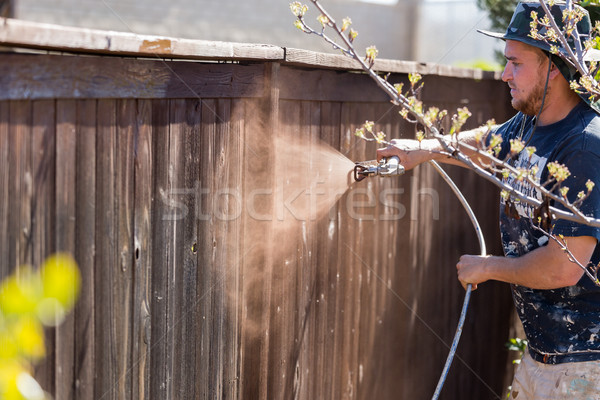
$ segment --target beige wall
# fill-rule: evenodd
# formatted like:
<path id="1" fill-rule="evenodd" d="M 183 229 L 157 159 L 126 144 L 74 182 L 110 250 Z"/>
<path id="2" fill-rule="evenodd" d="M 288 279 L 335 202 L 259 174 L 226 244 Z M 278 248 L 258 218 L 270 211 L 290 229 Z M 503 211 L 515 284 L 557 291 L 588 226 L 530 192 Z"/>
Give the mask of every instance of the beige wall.
<path id="1" fill-rule="evenodd" d="M 75 26 L 197 39 L 273 44 L 285 47 L 294 47 L 317 51 L 332 52 L 331 47 L 318 38 L 306 36 L 293 27 L 294 18 L 289 9 L 290 0 L 174 0 L 168 1 L 146 0 L 15 0 L 14 16 L 21 19 Z M 374 43 L 380 51 L 380 57 L 394 59 L 436 62 L 451 64 L 459 60 L 470 60 L 478 57 L 491 58 L 490 41 L 474 33 L 475 27 L 487 22 L 477 10 L 473 0 L 438 1 L 400 0 L 393 6 L 361 2 L 357 0 L 325 0 L 325 5 L 335 18 L 351 17 L 359 34 L 356 47 L 363 48 Z M 313 6 L 307 20 L 315 22 L 316 14 Z"/>

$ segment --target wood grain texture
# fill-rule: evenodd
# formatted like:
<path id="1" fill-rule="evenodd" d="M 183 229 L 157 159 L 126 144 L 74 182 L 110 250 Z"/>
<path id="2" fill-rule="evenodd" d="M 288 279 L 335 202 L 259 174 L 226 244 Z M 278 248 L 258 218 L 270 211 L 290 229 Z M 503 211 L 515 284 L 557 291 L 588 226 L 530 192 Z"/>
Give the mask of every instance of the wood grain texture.
<path id="1" fill-rule="evenodd" d="M 32 149 L 33 183 L 34 189 L 32 203 L 32 241 L 31 246 L 33 265 L 40 266 L 45 258 L 56 251 L 56 178 L 56 104 L 53 100 L 33 101 Z M 35 367 L 36 377 L 44 389 L 54 393 L 55 383 L 56 330 L 52 328 L 46 331 L 47 355 L 43 361 Z"/>
<path id="2" fill-rule="evenodd" d="M 35 266 L 41 265 L 45 258 L 56 249 L 55 237 L 56 215 L 56 150 L 56 111 L 55 102 L 51 100 L 33 101 L 32 106 L 33 120 L 31 145 L 32 149 L 33 192 L 32 207 L 32 243 L 36 243 L 32 248 L 32 261 Z"/>
<path id="3" fill-rule="evenodd" d="M 243 214 L 243 242 L 241 270 L 243 311 L 241 318 L 240 398 L 250 398 L 265 399 L 269 398 L 268 387 L 271 383 L 268 378 L 270 372 L 269 357 L 271 334 L 269 329 L 270 323 L 270 301 L 273 288 L 272 271 L 274 267 L 273 254 L 264 247 L 261 243 L 273 243 L 274 236 L 271 218 L 274 214 L 274 203 L 269 191 L 273 184 L 274 178 L 272 168 L 274 157 L 274 137 L 277 131 L 279 107 L 279 88 L 276 83 L 279 69 L 279 64 L 266 65 L 265 82 L 265 98 L 258 101 L 249 101 L 246 105 L 244 116 L 247 126 L 244 144 L 243 173 L 246 178 L 243 185 L 243 195 L 246 202 L 247 212 Z M 260 242 L 255 241 L 250 238 L 260 238 Z"/>
<path id="4" fill-rule="evenodd" d="M 172 238 L 172 224 L 168 217 L 171 212 L 168 193 L 169 187 L 169 127 L 170 121 L 168 100 L 153 100 L 152 104 L 153 150 L 154 148 L 152 170 L 153 182 L 152 189 L 154 199 L 152 209 L 152 259 L 154 268 L 151 268 L 151 290 L 152 296 L 150 304 L 150 336 L 151 340 L 150 355 L 149 398 L 158 400 L 167 399 L 172 399 L 171 392 L 172 379 L 170 349 L 173 342 L 169 326 L 171 307 L 169 301 L 169 268 L 170 252 L 168 244 Z"/>
<path id="5" fill-rule="evenodd" d="M 10 110 L 9 102 L 3 101 L 0 104 L 0 254 L 6 255 L 0 258 L 0 279 L 4 278 L 9 275 L 12 267 L 9 263 L 8 251 L 9 243 L 8 214 L 9 216 L 9 180 L 10 150 L 9 146 Z"/>
<path id="6" fill-rule="evenodd" d="M 40 55 L 3 54 L 0 66 L 0 100 L 26 99 L 63 98 L 69 99 L 76 98 L 90 99 L 113 98 L 141 98 L 145 99 L 164 98 L 235 97 L 255 97 L 263 95 L 263 64 L 240 65 L 236 64 L 209 64 L 155 60 L 136 60 L 106 57 L 87 57 Z"/>
<path id="7" fill-rule="evenodd" d="M 114 267 L 112 294 L 115 308 L 111 311 L 115 316 L 120 314 L 120 318 L 113 318 L 112 324 L 113 334 L 119 338 L 112 346 L 115 356 L 115 361 L 118 373 L 118 381 L 113 383 L 117 388 L 119 397 L 131 396 L 133 385 L 132 365 L 133 335 L 133 303 L 134 255 L 134 237 L 133 233 L 134 211 L 134 161 L 136 152 L 135 143 L 136 120 L 137 114 L 137 100 L 133 99 L 116 100 L 117 115 L 116 150 L 117 160 L 115 174 L 115 222 L 116 234 L 114 251 L 117 261 Z"/>
<path id="8" fill-rule="evenodd" d="M 148 100 L 139 100 L 136 115 L 134 137 L 135 158 L 134 165 L 134 244 L 133 252 L 134 262 L 133 337 L 132 370 L 132 398 L 136 398 L 141 400 L 150 398 L 150 363 L 152 339 L 151 334 L 151 285 L 153 244 L 152 240 L 153 190 L 153 155 L 152 102 Z"/>
<path id="9" fill-rule="evenodd" d="M 203 241 L 199 243 L 195 211 L 196 198 L 194 189 L 199 181 L 201 100 L 172 100 L 170 113 L 171 117 L 170 146 L 171 164 L 173 172 L 172 186 L 177 199 L 186 211 L 173 221 L 175 233 L 172 244 L 175 258 L 172 267 L 173 296 L 169 296 L 173 303 L 174 310 L 173 317 L 174 344 L 173 353 L 173 397 L 178 398 L 189 396 L 195 399 L 196 373 L 196 342 L 189 338 L 198 327 L 197 299 L 211 299 L 211 295 L 206 296 L 197 292 L 198 262 L 196 254 Z M 181 157 L 182 151 L 185 156 Z"/>
<path id="10" fill-rule="evenodd" d="M 29 243 L 29 234 L 31 227 L 31 211 L 32 191 L 31 148 L 30 144 L 32 115 L 31 103 L 24 101 L 10 102 L 11 126 L 9 140 L 10 157 L 9 174 L 9 206 L 10 212 L 8 218 L 9 230 L 8 264 L 12 270 L 23 263 L 31 264 L 31 255 Z"/>
<path id="11" fill-rule="evenodd" d="M 75 251 L 76 213 L 77 195 L 76 178 L 77 143 L 76 122 L 76 103 L 72 100 L 57 101 L 56 108 L 56 220 L 55 230 L 56 250 L 74 255 Z M 56 329 L 56 337 L 55 341 L 56 351 L 56 398 L 75 399 L 75 373 L 74 369 L 75 363 L 75 323 L 74 314 L 70 313 L 66 318 Z"/>
<path id="12" fill-rule="evenodd" d="M 116 334 L 114 326 L 117 318 L 122 319 L 126 313 L 114 314 L 115 307 L 119 304 L 113 295 L 115 281 L 117 281 L 120 268 L 120 263 L 115 250 L 117 245 L 116 206 L 116 184 L 115 180 L 117 157 L 116 153 L 117 129 L 117 117 L 116 102 L 112 100 L 99 100 L 97 108 L 97 150 L 96 177 L 96 205 L 97 209 L 95 226 L 96 230 L 96 251 L 94 263 L 95 271 L 94 304 L 95 302 L 94 325 L 103 328 L 95 330 L 94 351 L 94 370 L 103 372 L 97 375 L 94 382 L 94 394 L 96 398 L 111 399 L 118 398 L 118 385 L 120 377 L 117 361 L 117 352 L 115 347 L 119 346 L 120 337 Z"/>
<path id="13" fill-rule="evenodd" d="M 94 285 L 95 279 L 94 269 L 96 234 L 95 224 L 96 206 L 96 154 L 97 102 L 93 100 L 76 101 L 76 125 L 75 168 L 75 245 L 74 255 L 79 267 L 81 275 L 81 285 L 79 297 L 74 310 L 75 325 L 74 330 L 74 350 L 75 354 L 74 365 L 75 380 L 74 399 L 89 398 L 94 398 L 94 378 L 95 374 L 94 363 L 94 341 L 96 328 L 95 323 Z"/>
<path id="14" fill-rule="evenodd" d="M 244 166 L 242 162 L 246 145 L 246 124 L 245 115 L 246 105 L 244 99 L 234 99 L 229 106 L 229 124 L 222 127 L 221 133 L 226 141 L 223 147 L 224 170 L 224 182 L 226 182 L 227 194 L 223 199 L 222 205 L 223 221 L 227 230 L 225 254 L 223 289 L 226 315 L 223 319 L 223 328 L 224 332 L 223 345 L 222 381 L 224 398 L 240 398 L 240 380 L 239 376 L 241 355 L 240 343 L 241 337 L 241 322 L 243 310 L 242 293 L 242 267 L 244 256 L 243 219 L 242 215 L 245 209 L 243 200 Z M 237 160 L 237 162 L 226 162 L 229 160 Z"/>

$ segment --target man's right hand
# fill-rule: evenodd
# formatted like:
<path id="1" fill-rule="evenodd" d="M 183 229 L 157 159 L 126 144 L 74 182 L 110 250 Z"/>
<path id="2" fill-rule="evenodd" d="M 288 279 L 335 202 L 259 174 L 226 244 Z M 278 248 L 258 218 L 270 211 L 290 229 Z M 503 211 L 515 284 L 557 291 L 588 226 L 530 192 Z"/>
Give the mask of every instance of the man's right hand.
<path id="1" fill-rule="evenodd" d="M 422 163 L 433 159 L 434 153 L 432 153 L 433 147 L 436 144 L 429 140 L 424 140 L 421 142 L 411 139 L 393 139 L 388 147 L 377 149 L 377 160 L 393 156 L 398 156 L 400 160 L 400 164 L 407 170 L 411 169 Z"/>

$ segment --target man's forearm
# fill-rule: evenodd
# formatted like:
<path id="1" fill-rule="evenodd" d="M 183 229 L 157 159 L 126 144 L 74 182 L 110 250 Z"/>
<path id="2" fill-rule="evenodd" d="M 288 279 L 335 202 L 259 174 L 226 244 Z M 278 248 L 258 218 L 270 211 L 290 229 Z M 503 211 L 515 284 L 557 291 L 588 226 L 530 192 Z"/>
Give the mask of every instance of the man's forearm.
<path id="1" fill-rule="evenodd" d="M 413 139 L 394 139 L 391 144 L 386 147 L 377 150 L 377 156 L 378 160 L 384 158 L 394 156 L 398 156 L 402 165 L 409 170 L 425 162 L 432 160 L 438 161 L 442 163 L 458 165 L 465 167 L 465 164 L 455 159 L 442 144 L 439 139 L 426 139 L 419 142 Z M 473 148 L 477 148 L 477 141 L 478 133 L 487 131 L 487 126 L 459 133 L 458 137 L 459 149 L 475 163 L 480 164 L 476 152 L 466 147 L 469 146 Z M 453 143 L 449 143 L 451 147 Z"/>
<path id="2" fill-rule="evenodd" d="M 553 289 L 573 285 L 577 283 L 583 274 L 581 267 L 569 260 L 569 256 L 565 252 L 555 241 L 551 240 L 547 245 L 536 249 L 520 257 L 507 257 L 489 256 L 485 257 L 470 255 L 462 256 L 457 266 L 460 281 L 465 286 L 469 283 L 477 285 L 488 280 L 495 280 L 519 285 L 535 289 Z M 576 259 L 580 261 L 582 265 L 587 265 L 596 245 L 596 238 L 588 236 L 566 238 L 568 248 Z"/>
<path id="3" fill-rule="evenodd" d="M 480 127 L 475 129 L 462 132 L 459 133 L 458 138 L 459 150 L 478 165 L 482 165 L 476 151 L 474 151 L 470 148 L 478 148 L 477 138 L 481 135 L 482 130 L 486 131 L 488 127 Z M 431 155 L 431 160 L 437 161 L 442 163 L 463 166 L 464 168 L 465 164 L 452 157 L 445 154 L 445 149 L 438 139 L 425 139 L 422 144 L 423 149 L 428 150 Z"/>

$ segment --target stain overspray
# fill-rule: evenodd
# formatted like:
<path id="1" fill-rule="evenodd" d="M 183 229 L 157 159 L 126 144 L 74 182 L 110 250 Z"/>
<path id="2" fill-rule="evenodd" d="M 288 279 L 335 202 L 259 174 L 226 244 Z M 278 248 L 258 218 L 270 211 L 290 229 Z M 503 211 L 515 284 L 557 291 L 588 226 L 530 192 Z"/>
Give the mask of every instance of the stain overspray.
<path id="1" fill-rule="evenodd" d="M 271 393 L 266 385 L 293 390 L 299 352 L 302 347 L 308 319 L 316 300 L 315 285 L 319 269 L 328 269 L 328 265 L 316 265 L 316 241 L 328 236 L 329 222 L 337 217 L 335 205 L 353 183 L 354 162 L 314 136 L 290 132 L 292 128 L 285 126 L 274 135 L 268 124 L 256 118 L 246 120 L 243 196 L 244 207 L 239 265 L 230 265 L 232 273 L 237 274 L 238 284 L 226 287 L 228 307 L 239 310 L 240 360 L 241 392 L 244 397 L 255 397 L 268 392 L 274 397 L 290 397 L 288 393 Z M 269 376 L 269 384 L 261 377 Z"/>

